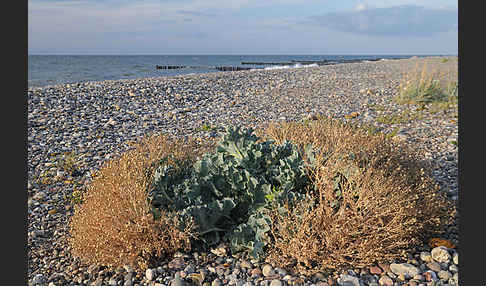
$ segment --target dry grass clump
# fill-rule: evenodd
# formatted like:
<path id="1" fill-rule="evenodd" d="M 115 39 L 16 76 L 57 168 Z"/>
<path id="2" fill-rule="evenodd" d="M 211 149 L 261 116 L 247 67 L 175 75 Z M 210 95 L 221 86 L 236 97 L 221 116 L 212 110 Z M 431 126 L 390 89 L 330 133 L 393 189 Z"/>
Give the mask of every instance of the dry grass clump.
<path id="1" fill-rule="evenodd" d="M 438 105 L 443 109 L 446 109 L 457 105 L 458 97 L 458 90 L 457 71 L 442 71 L 434 70 L 428 71 L 426 63 L 420 70 L 417 63 L 415 70 L 404 75 L 404 78 L 399 86 L 399 92 L 395 99 L 399 104 Z"/>
<path id="2" fill-rule="evenodd" d="M 421 160 L 420 154 L 401 144 L 387 138 L 382 134 L 370 134 L 339 121 L 322 119 L 305 123 L 290 123 L 272 124 L 263 130 L 256 130 L 261 139 L 273 139 L 279 144 L 286 140 L 298 145 L 304 149 L 310 144 L 315 152 L 314 158 L 303 156 L 309 163 L 309 173 L 312 184 L 309 190 L 314 200 L 309 200 L 272 214 L 271 236 L 272 241 L 269 245 L 268 260 L 302 272 L 313 272 L 350 266 L 360 267 L 400 257 L 403 251 L 417 246 L 432 236 L 439 235 L 452 220 L 455 206 L 443 195 L 438 193 L 438 186 L 431 178 L 431 165 Z M 200 147 L 194 142 L 170 141 L 163 136 L 151 136 L 120 157 L 104 164 L 87 189 L 83 198 L 83 203 L 76 207 L 71 223 L 71 242 L 73 254 L 86 262 L 114 266 L 129 264 L 138 268 L 145 267 L 179 250 L 191 250 L 191 238 L 197 238 L 196 227 L 191 221 L 180 221 L 174 213 L 163 213 L 160 219 L 154 220 L 149 207 L 146 190 L 153 178 L 154 163 L 169 155 L 192 164 L 202 154 L 213 148 L 212 142 Z"/>
<path id="3" fill-rule="evenodd" d="M 70 223 L 70 236 L 69 240 L 74 255 L 80 257 L 84 262 L 112 266 L 119 266 L 127 264 L 137 267 L 144 267 L 155 260 L 171 254 L 179 250 L 190 250 L 190 238 L 194 235 L 192 222 L 182 222 L 187 226 L 181 230 L 176 227 L 183 223 L 170 213 L 164 213 L 160 219 L 155 221 L 149 211 L 146 193 L 147 185 L 150 181 L 150 169 L 153 163 L 159 160 L 164 156 L 170 154 L 177 158 L 193 159 L 205 148 L 196 148 L 193 143 L 185 143 L 181 141 L 169 141 L 163 136 L 153 136 L 143 140 L 118 158 L 105 163 L 96 175 L 84 194 L 83 203 L 76 207 Z"/>
<path id="4" fill-rule="evenodd" d="M 306 202 L 292 209 L 288 208 L 288 214 L 274 213 L 272 233 L 275 240 L 270 250 L 269 260 L 305 272 L 324 271 L 348 266 L 361 267 L 377 262 L 383 262 L 400 257 L 402 251 L 418 245 L 432 235 L 438 235 L 450 221 L 453 206 L 444 196 L 437 193 L 438 186 L 430 178 L 430 165 L 420 160 L 419 154 L 404 146 L 387 139 L 384 135 L 370 135 L 334 120 L 318 120 L 305 125 L 300 123 L 285 123 L 268 127 L 264 133 L 278 142 L 289 140 L 301 146 L 312 144 L 315 149 L 320 151 L 316 158 L 318 167 L 311 170 L 311 176 L 314 186 L 313 195 L 315 202 Z"/>

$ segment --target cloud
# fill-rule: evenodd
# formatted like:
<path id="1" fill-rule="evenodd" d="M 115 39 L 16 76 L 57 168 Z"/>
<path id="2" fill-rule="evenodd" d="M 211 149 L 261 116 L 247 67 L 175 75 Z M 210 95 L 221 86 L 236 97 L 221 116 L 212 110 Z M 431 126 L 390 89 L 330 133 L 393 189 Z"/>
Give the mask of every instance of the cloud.
<path id="1" fill-rule="evenodd" d="M 314 22 L 327 28 L 334 30 L 364 35 L 381 36 L 394 36 L 399 37 L 408 36 L 425 37 L 432 36 L 438 33 L 457 30 L 458 15 L 456 10 L 446 9 L 435 9 L 409 5 L 398 6 L 383 8 L 367 8 L 363 5 L 358 5 L 354 11 L 331 13 L 310 17 Z"/>

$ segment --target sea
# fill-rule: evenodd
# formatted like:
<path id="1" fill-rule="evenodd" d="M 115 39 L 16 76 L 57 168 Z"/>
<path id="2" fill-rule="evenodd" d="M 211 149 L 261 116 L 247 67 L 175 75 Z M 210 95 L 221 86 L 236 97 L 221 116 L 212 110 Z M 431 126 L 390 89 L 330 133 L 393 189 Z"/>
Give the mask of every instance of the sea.
<path id="1" fill-rule="evenodd" d="M 28 87 L 42 87 L 52 85 L 92 81 L 165 77 L 180 75 L 219 72 L 218 67 L 233 68 L 256 69 L 299 68 L 326 64 L 335 64 L 352 61 L 370 61 L 409 58 L 413 56 L 423 57 L 425 55 L 28 55 Z"/>

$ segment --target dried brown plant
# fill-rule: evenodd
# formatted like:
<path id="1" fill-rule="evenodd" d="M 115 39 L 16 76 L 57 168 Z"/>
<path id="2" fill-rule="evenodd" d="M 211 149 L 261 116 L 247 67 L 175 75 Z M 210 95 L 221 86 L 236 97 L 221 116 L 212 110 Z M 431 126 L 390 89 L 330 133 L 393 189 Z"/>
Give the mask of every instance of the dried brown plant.
<path id="1" fill-rule="evenodd" d="M 314 185 L 313 196 L 316 202 L 306 202 L 288 210 L 287 216 L 274 212 L 272 233 L 275 240 L 271 247 L 268 260 L 304 272 L 314 272 L 351 266 L 362 267 L 378 262 L 383 262 L 400 257 L 403 251 L 418 245 L 431 236 L 440 234 L 451 221 L 455 207 L 441 194 L 437 192 L 438 187 L 431 177 L 430 164 L 420 159 L 420 153 L 414 151 L 409 147 L 389 139 L 382 134 L 372 135 L 335 120 L 320 119 L 307 124 L 297 123 L 283 123 L 269 126 L 264 133 L 278 142 L 288 140 L 303 147 L 310 142 L 316 150 L 322 150 L 316 159 L 318 167 L 309 170 Z M 350 163 L 358 167 L 350 171 L 343 185 L 342 197 L 338 207 L 331 205 L 336 202 L 335 181 L 337 174 L 349 170 Z"/>
<path id="2" fill-rule="evenodd" d="M 119 157 L 105 163 L 96 174 L 83 196 L 83 203 L 77 206 L 70 222 L 70 242 L 73 254 L 87 263 L 111 266 L 121 266 L 127 264 L 136 267 L 144 267 L 155 261 L 180 250 L 190 250 L 190 239 L 194 235 L 192 222 L 183 222 L 187 226 L 181 230 L 177 226 L 181 223 L 176 217 L 169 213 L 163 214 L 160 220 L 154 220 L 148 205 L 146 191 L 150 180 L 152 163 L 156 162 L 166 155 L 171 154 L 177 158 L 194 159 L 209 146 L 201 146 L 197 147 L 195 142 L 184 142 L 180 140 L 169 141 L 164 135 L 153 135 L 142 140 Z"/>
<path id="3" fill-rule="evenodd" d="M 301 272 L 313 272 L 350 266 L 360 267 L 400 257 L 403 251 L 412 248 L 434 235 L 440 234 L 451 221 L 455 211 L 454 206 L 438 191 L 438 187 L 431 177 L 431 164 L 421 159 L 421 154 L 410 147 L 394 141 L 381 134 L 371 134 L 338 121 L 321 118 L 307 123 L 290 123 L 270 124 L 267 128 L 256 130 L 263 139 L 273 139 L 280 143 L 287 140 L 302 147 L 312 144 L 314 150 L 320 151 L 315 158 L 318 163 L 308 170 L 314 187 L 310 188 L 314 201 L 304 202 L 292 208 L 287 206 L 287 213 L 274 212 L 271 232 L 274 240 L 269 249 L 268 260 Z M 90 263 L 119 266 L 126 264 L 142 268 L 177 251 L 191 249 L 190 239 L 197 236 L 194 225 L 189 222 L 183 222 L 186 228 L 177 227 L 181 224 L 173 214 L 165 213 L 160 220 L 154 221 L 147 203 L 146 189 L 152 179 L 153 163 L 170 154 L 176 158 L 194 161 L 202 154 L 214 147 L 215 140 L 199 146 L 195 141 L 168 140 L 165 136 L 152 136 L 143 140 L 120 157 L 104 164 L 87 189 L 81 205 L 77 206 L 71 221 L 71 242 L 73 254 Z M 337 199 L 335 191 L 335 177 L 347 171 L 346 177 L 342 182 L 342 196 Z"/>

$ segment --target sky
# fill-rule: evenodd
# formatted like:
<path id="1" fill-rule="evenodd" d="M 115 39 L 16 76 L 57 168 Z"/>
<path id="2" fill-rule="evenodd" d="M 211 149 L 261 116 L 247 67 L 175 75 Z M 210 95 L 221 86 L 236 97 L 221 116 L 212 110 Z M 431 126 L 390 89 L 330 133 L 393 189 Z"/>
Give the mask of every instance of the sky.
<path id="1" fill-rule="evenodd" d="M 458 2 L 448 0 L 249 0 L 28 0 L 28 54 L 115 55 L 177 55 L 230 54 L 259 55 L 265 54 L 312 55 L 416 55 L 458 55 Z"/>

